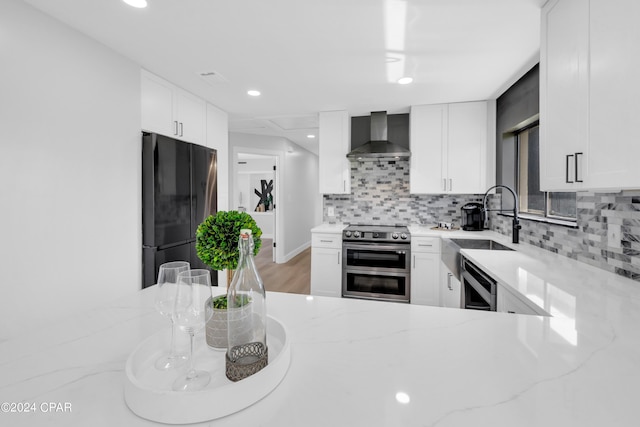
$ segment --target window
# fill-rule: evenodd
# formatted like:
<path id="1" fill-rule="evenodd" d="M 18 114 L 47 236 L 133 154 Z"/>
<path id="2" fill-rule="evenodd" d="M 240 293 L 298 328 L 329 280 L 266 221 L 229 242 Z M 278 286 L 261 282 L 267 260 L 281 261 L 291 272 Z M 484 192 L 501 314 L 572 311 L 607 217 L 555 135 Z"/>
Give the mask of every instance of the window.
<path id="1" fill-rule="evenodd" d="M 517 192 L 519 196 L 519 212 L 540 217 L 562 220 L 575 221 L 576 217 L 576 192 L 546 192 L 540 191 L 539 144 L 539 125 L 536 121 L 532 126 L 517 131 L 515 136 L 517 161 L 516 162 Z"/>

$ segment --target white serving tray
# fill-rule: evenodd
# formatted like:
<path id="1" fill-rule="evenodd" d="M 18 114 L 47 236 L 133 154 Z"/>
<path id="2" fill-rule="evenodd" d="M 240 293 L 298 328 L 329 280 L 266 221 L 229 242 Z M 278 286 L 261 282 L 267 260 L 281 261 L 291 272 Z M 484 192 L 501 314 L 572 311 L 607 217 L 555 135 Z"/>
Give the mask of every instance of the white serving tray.
<path id="1" fill-rule="evenodd" d="M 195 361 L 196 369 L 210 371 L 211 381 L 205 389 L 191 392 L 177 392 L 170 389 L 176 378 L 184 373 L 186 369 L 163 371 L 156 370 L 154 363 L 168 347 L 169 330 L 160 332 L 143 341 L 130 355 L 126 364 L 126 379 L 124 389 L 124 397 L 129 408 L 140 417 L 153 421 L 170 424 L 184 424 L 208 421 L 234 413 L 248 407 L 264 397 L 277 387 L 286 374 L 290 363 L 290 345 L 284 325 L 272 317 L 267 315 L 267 343 L 269 354 L 269 364 L 256 374 L 235 383 L 227 379 L 225 373 L 225 352 L 212 349 L 201 343 L 195 352 Z"/>

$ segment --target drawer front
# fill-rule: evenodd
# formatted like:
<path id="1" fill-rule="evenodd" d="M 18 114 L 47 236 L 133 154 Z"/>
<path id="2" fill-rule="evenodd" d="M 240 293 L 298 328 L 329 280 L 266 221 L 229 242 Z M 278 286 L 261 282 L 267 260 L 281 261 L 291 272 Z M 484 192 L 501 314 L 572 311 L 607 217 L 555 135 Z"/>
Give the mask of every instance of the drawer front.
<path id="1" fill-rule="evenodd" d="M 416 237 L 412 236 L 411 248 L 413 252 L 440 253 L 440 245 L 441 239 L 438 237 Z"/>
<path id="2" fill-rule="evenodd" d="M 342 234 L 312 233 L 312 247 L 336 248 L 339 249 L 342 247 Z"/>

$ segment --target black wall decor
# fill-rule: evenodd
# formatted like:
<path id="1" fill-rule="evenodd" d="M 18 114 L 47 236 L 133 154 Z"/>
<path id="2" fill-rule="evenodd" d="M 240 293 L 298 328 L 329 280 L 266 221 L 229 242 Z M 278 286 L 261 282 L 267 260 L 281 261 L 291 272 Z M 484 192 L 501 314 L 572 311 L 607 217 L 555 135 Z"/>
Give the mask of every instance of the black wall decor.
<path id="1" fill-rule="evenodd" d="M 254 210 L 254 211 L 258 211 L 261 204 L 265 207 L 265 210 L 269 210 L 272 209 L 271 204 L 272 206 L 273 198 L 272 192 L 273 190 L 273 180 L 270 180 L 267 184 L 267 180 L 261 180 L 261 191 L 254 189 L 255 193 L 260 199 Z"/>

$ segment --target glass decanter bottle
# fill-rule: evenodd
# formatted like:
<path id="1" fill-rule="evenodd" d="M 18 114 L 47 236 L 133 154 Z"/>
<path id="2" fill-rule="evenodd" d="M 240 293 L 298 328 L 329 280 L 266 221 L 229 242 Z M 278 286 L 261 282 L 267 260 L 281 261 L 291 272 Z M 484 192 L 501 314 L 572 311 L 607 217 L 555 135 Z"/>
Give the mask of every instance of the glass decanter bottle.
<path id="1" fill-rule="evenodd" d="M 266 315 L 265 292 L 262 280 L 256 268 L 253 256 L 254 246 L 251 230 L 242 228 L 239 240 L 239 263 L 228 290 L 227 298 L 228 322 L 228 346 L 226 356 L 226 377 L 233 381 L 239 381 L 257 372 L 266 366 L 268 362 L 268 352 L 266 338 Z"/>

